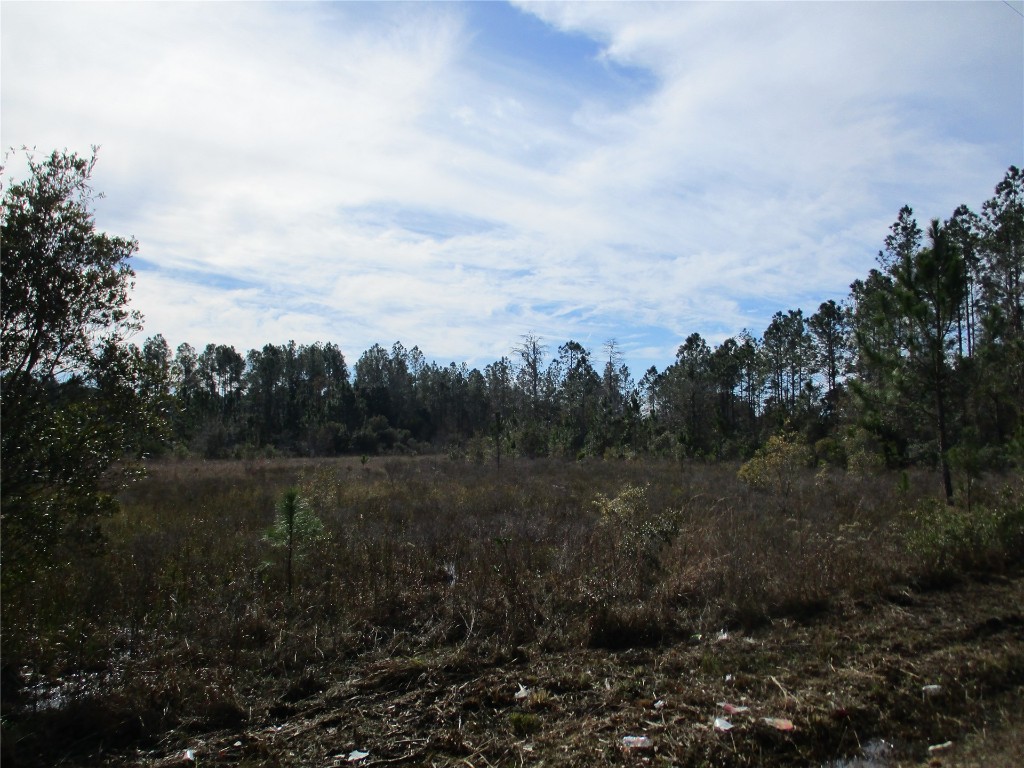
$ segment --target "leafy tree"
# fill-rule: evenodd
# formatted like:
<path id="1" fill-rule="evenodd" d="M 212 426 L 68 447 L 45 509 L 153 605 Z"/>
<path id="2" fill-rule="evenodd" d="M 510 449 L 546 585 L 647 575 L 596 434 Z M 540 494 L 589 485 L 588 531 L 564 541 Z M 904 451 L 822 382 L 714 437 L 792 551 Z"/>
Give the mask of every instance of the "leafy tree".
<path id="1" fill-rule="evenodd" d="M 147 366 L 141 352 L 126 340 L 140 328 L 141 317 L 127 308 L 134 274 L 127 262 L 137 249 L 136 241 L 97 232 L 92 207 L 98 195 L 89 184 L 96 158 L 95 148 L 90 158 L 59 151 L 40 161 L 28 155 L 28 179 L 8 186 L 2 203 L 2 339 L 0 343 L 0 388 L 4 421 L 0 449 L 4 577 L 29 572 L 61 543 L 90 534 L 92 520 L 115 509 L 108 472 L 121 457 L 138 450 L 143 439 L 159 430 L 160 420 L 147 399 Z M 160 357 L 155 345 L 149 351 Z"/>
<path id="2" fill-rule="evenodd" d="M 743 410 L 738 393 L 741 382 L 743 364 L 740 346 L 736 339 L 729 337 L 713 351 L 710 362 L 710 374 L 716 388 L 717 429 L 724 441 L 733 441 L 743 415 Z"/>
<path id="3" fill-rule="evenodd" d="M 246 356 L 246 394 L 250 416 L 249 427 L 253 444 L 258 448 L 281 439 L 285 432 L 286 417 L 289 408 L 287 387 L 284 376 L 285 368 L 285 350 L 273 344 L 267 344 L 260 350 L 250 350 Z"/>
<path id="4" fill-rule="evenodd" d="M 973 355 L 980 318 L 982 227 L 981 219 L 965 205 L 961 205 L 955 210 L 953 215 L 946 224 L 947 233 L 963 256 L 965 264 L 964 277 L 965 275 L 964 300 L 957 318 L 958 357 L 969 357 Z"/>
<path id="5" fill-rule="evenodd" d="M 897 302 L 908 322 L 907 355 L 905 368 L 910 375 L 906 381 L 912 386 L 922 383 L 925 393 L 931 397 L 930 408 L 934 423 L 944 491 L 947 501 L 952 502 L 953 491 L 949 463 L 952 427 L 950 402 L 953 384 L 953 371 L 949 362 L 952 345 L 951 332 L 957 320 L 965 291 L 965 265 L 962 255 L 938 220 L 933 220 L 927 233 L 932 247 L 920 251 L 913 257 L 903 258 L 894 271 Z"/>
<path id="6" fill-rule="evenodd" d="M 172 393 L 172 373 L 173 359 L 169 345 L 162 335 L 158 334 L 147 339 L 142 346 L 141 355 L 143 365 L 139 387 L 142 398 L 152 406 L 161 416 L 165 422 L 170 423 L 174 407 Z M 152 436 L 144 442 L 146 452 L 157 455 L 167 449 L 166 435 L 162 433 Z"/>
<path id="7" fill-rule="evenodd" d="M 992 332 L 1007 340 L 1017 341 L 1024 337 L 1024 173 L 1012 165 L 1003 180 L 997 185 L 995 196 L 984 204 L 982 216 L 984 244 L 984 302 L 992 323 Z"/>
<path id="8" fill-rule="evenodd" d="M 896 222 L 890 227 L 890 232 L 885 239 L 885 250 L 878 253 L 878 261 L 885 271 L 890 272 L 901 262 L 912 257 L 919 250 L 922 240 L 922 232 L 915 219 L 912 207 L 904 205 L 899 211 Z"/>
<path id="9" fill-rule="evenodd" d="M 837 390 L 842 376 L 846 373 L 849 344 L 849 311 L 847 307 L 839 305 L 833 299 L 821 304 L 817 312 L 809 318 L 807 324 L 812 334 L 815 350 L 816 366 L 825 376 L 827 396 Z"/>

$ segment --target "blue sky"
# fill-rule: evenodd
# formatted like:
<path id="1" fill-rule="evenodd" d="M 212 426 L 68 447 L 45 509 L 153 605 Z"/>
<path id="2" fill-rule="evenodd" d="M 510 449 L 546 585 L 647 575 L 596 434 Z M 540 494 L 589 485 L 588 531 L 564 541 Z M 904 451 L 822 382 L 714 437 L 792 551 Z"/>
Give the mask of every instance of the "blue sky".
<path id="1" fill-rule="evenodd" d="M 334 341 L 353 363 L 372 343 L 418 345 L 428 358 L 482 366 L 510 352 L 526 332 L 540 336 L 551 353 L 570 338 L 598 353 L 614 337 L 638 377 L 650 364 L 664 369 L 687 334 L 699 331 L 712 345 L 747 328 L 759 336 L 775 312 L 845 297 L 851 281 L 867 273 L 900 206 L 911 204 L 921 222 L 950 215 L 961 202 L 978 209 L 1011 164 L 1024 165 L 1024 2 L 500 3 L 1 3 L 0 131 L 3 145 L 101 151 L 94 183 L 107 195 L 97 209 L 100 228 L 139 239 L 134 305 L 147 317 L 143 337 L 161 332 L 171 344 L 226 343 L 242 351 L 268 343 Z"/>

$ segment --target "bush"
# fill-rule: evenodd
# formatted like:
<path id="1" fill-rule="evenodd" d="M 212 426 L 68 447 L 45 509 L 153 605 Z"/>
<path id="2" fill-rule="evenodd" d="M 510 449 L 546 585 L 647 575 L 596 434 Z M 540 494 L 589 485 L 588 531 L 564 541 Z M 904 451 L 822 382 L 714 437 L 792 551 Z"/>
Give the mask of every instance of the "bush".
<path id="1" fill-rule="evenodd" d="M 614 498 L 598 493 L 593 504 L 600 513 L 593 543 L 600 553 L 595 556 L 597 592 L 614 595 L 642 597 L 655 586 L 660 569 L 662 552 L 677 536 L 681 522 L 681 513 L 676 510 L 653 511 L 648 502 L 648 488 L 627 483 Z"/>
<path id="2" fill-rule="evenodd" d="M 800 472 L 813 464 L 813 453 L 793 435 L 780 434 L 770 437 L 765 445 L 756 451 L 754 457 L 741 466 L 738 475 L 741 480 L 752 487 L 780 495 L 785 506 L 794 488 L 794 479 Z"/>
<path id="3" fill-rule="evenodd" d="M 975 505 L 970 508 L 956 507 L 932 498 L 922 501 L 908 511 L 906 541 L 909 550 L 919 561 L 925 575 L 931 577 L 947 577 L 958 572 L 982 569 L 997 570 L 1019 559 L 1024 552 L 1024 501 L 1019 492 L 1007 486 L 993 504 Z"/>

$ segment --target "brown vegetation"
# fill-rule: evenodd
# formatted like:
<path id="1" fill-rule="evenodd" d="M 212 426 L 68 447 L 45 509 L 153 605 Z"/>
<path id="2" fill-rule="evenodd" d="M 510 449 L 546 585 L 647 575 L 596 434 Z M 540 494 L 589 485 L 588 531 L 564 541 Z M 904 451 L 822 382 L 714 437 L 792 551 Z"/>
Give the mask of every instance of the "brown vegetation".
<path id="1" fill-rule="evenodd" d="M 736 465 L 639 461 L 507 461 L 499 465 L 421 458 L 159 463 L 122 495 L 122 513 L 105 523 L 105 554 L 74 557 L 4 592 L 4 764 L 174 764 L 190 748 L 205 761 L 244 765 L 343 765 L 352 749 L 370 753 L 356 764 L 587 765 L 632 762 L 636 756 L 674 765 L 820 764 L 877 737 L 892 739 L 906 757 L 965 732 L 1020 694 L 1024 679 L 1023 584 L 1015 565 L 1024 551 L 1024 515 L 1019 478 L 973 489 L 971 509 L 928 503 L 935 480 L 927 475 L 878 476 L 790 467 L 781 487 L 755 479 L 775 463 Z M 291 596 L 282 552 L 266 539 L 282 491 L 296 485 L 325 532 L 296 550 Z M 711 727 L 721 701 L 749 707 L 725 734 Z M 623 748 L 628 735 L 648 735 L 651 747 Z M 764 717 L 791 719 L 796 730 L 779 732 Z M 928 683 L 942 686 L 934 696 L 921 693 Z"/>

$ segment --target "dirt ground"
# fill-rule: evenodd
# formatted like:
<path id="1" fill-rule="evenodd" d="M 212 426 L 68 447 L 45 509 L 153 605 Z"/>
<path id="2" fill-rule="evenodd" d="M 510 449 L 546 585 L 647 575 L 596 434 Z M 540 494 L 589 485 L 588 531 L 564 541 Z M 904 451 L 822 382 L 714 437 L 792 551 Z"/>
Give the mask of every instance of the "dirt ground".
<path id="1" fill-rule="evenodd" d="M 614 652 L 590 649 L 558 650 L 471 642 L 423 657 L 383 651 L 311 672 L 282 691 L 260 717 L 254 713 L 247 727 L 204 733 L 168 732 L 157 748 L 102 758 L 106 765 L 391 766 L 598 766 L 602 765 L 745 766 L 811 765 L 832 768 L 880 768 L 884 766 L 1020 766 L 1024 747 L 1024 579 L 1021 574 L 925 589 L 896 588 L 869 600 L 838 600 L 811 615 L 783 618 L 756 628 L 728 628 L 671 645 Z"/>

